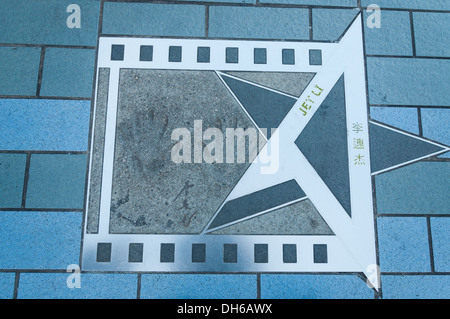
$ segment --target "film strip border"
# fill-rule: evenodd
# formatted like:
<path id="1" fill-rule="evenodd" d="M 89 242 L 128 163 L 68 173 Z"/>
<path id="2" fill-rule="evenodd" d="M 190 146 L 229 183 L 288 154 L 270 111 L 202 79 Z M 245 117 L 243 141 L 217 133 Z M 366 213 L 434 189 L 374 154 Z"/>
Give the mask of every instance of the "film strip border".
<path id="1" fill-rule="evenodd" d="M 360 271 L 355 265 L 351 256 L 346 251 L 336 236 L 272 236 L 254 235 L 250 236 L 234 235 L 145 235 L 117 234 L 104 236 L 100 235 L 86 234 L 85 239 L 90 243 L 84 250 L 82 269 L 100 271 L 135 271 L 158 272 L 164 271 L 175 272 L 246 272 L 259 271 L 282 272 L 324 272 L 332 270 L 336 271 Z"/>
<path id="2" fill-rule="evenodd" d="M 328 58 L 336 45 L 332 43 L 281 42 L 230 40 L 162 39 L 152 38 L 118 38 L 104 37 L 100 38 L 99 49 L 98 67 L 150 69 L 179 69 L 208 70 L 229 70 L 295 72 L 317 72 L 322 65 L 322 61 Z"/>

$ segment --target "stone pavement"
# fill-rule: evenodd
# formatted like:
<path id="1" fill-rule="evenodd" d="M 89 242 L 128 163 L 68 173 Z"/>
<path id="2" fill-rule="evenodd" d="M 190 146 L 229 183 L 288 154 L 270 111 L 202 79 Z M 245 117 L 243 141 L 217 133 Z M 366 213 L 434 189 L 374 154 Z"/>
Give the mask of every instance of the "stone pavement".
<path id="1" fill-rule="evenodd" d="M 354 298 L 358 299 L 431 298 L 446 299 L 450 297 L 450 152 L 427 156 L 399 168 L 372 176 L 376 259 L 380 273 L 380 287 L 377 291 L 366 286 L 366 275 L 358 271 L 240 271 L 172 272 L 162 271 L 108 271 L 83 269 L 83 247 L 91 230 L 95 234 L 96 216 L 87 216 L 87 190 L 92 149 L 95 101 L 108 98 L 97 94 L 97 75 L 107 76 L 97 71 L 100 37 L 155 39 L 239 40 L 277 42 L 337 43 L 358 15 L 362 14 L 368 114 L 372 121 L 394 127 L 405 134 L 446 147 L 450 144 L 450 43 L 450 0 L 423 1 L 419 0 L 247 0 L 175 1 L 25 0 L 0 0 L 0 257 L 0 298 L 166 298 L 223 298 L 228 299 L 279 298 L 286 299 L 309 298 Z M 122 98 L 118 108 L 128 112 L 126 116 L 144 112 L 148 101 L 128 93 L 135 89 L 140 92 L 156 77 L 170 75 L 169 71 L 157 73 L 127 70 L 118 93 Z M 135 201 L 134 214 L 111 215 L 110 232 L 177 232 L 176 224 L 156 223 L 155 227 L 139 228 L 139 215 L 149 209 L 148 202 L 137 208 Z M 221 202 L 243 172 L 214 171 L 213 176 L 233 184 L 223 186 L 216 199 Z M 236 118 L 244 128 L 252 125 L 238 109 L 216 116 L 221 119 Z M 366 10 L 373 2 L 380 7 L 381 28 L 367 26 L 374 13 Z M 68 265 L 81 265 L 80 288 L 70 288 L 73 277 Z M 136 153 L 146 147 L 150 149 L 168 147 L 163 143 L 139 141 L 135 141 Z M 265 227 L 275 221 L 260 219 L 260 226 L 242 224 L 231 232 L 248 231 L 253 227 Z M 120 198 L 129 181 L 123 180 L 113 198 L 116 204 L 125 204 Z M 183 87 L 172 86 L 173 95 L 189 86 L 195 92 L 201 89 L 188 79 Z M 269 62 L 265 51 L 255 51 L 255 64 Z M 316 234 L 332 233 L 319 217 Z M 126 139 L 134 128 L 125 125 L 118 138 Z M 169 61 L 182 60 L 177 48 L 169 57 Z M 101 163 L 90 172 L 93 180 L 102 168 Z M 130 196 L 146 197 L 141 186 Z M 194 109 L 199 117 L 207 118 L 206 109 Z M 193 169 L 194 181 L 201 183 L 200 172 Z M 166 185 L 172 199 L 179 190 Z M 157 109 L 151 116 L 167 122 Z M 119 50 L 110 58 L 120 60 L 124 53 Z M 198 219 L 190 217 L 200 227 L 204 222 L 199 214 Z M 209 81 L 207 76 L 199 73 L 197 81 Z M 119 176 L 130 164 L 124 160 Z M 152 136 L 162 127 L 149 128 Z M 228 100 L 225 95 L 213 108 Z M 134 226 L 127 226 L 127 218 L 133 219 Z M 222 82 L 210 85 L 213 92 Z M 149 91 L 147 98 L 160 99 Z M 126 111 L 128 105 L 136 105 L 136 109 Z M 163 176 L 158 185 L 165 186 Z M 193 105 L 196 100 L 195 94 L 191 98 Z"/>

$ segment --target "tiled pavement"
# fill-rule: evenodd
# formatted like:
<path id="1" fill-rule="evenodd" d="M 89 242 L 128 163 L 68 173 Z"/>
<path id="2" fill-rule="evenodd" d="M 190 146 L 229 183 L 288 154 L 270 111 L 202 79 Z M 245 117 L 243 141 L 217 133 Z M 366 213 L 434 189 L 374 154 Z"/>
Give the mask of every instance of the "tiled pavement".
<path id="1" fill-rule="evenodd" d="M 365 8 L 374 2 L 381 7 L 381 28 L 364 28 L 369 103 L 371 118 L 447 145 L 450 145 L 450 43 L 450 0 L 421 1 L 417 0 L 225 0 L 142 3 L 90 0 L 0 0 L 0 298 L 295 298 L 450 298 L 450 199 L 449 192 L 450 170 L 449 153 L 410 165 L 374 177 L 376 205 L 375 219 L 378 257 L 381 273 L 381 289 L 378 293 L 368 288 L 358 274 L 288 273 L 211 274 L 121 273 L 80 272 L 81 288 L 67 288 L 67 266 L 80 264 L 90 133 L 94 88 L 97 39 L 102 35 L 240 39 L 336 41 L 359 12 L 363 12 L 363 21 L 370 17 Z M 78 4 L 81 10 L 81 28 L 68 28 L 66 20 L 72 12 L 66 8 L 71 4 Z"/>

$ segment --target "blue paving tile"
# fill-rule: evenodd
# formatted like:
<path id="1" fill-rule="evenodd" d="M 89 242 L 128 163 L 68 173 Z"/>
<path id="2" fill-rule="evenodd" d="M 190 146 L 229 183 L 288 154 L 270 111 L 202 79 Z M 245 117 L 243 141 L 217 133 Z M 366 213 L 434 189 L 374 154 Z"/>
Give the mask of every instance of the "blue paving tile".
<path id="1" fill-rule="evenodd" d="M 383 299 L 446 299 L 450 298 L 450 276 L 438 275 L 384 275 L 381 279 L 382 283 Z"/>
<path id="2" fill-rule="evenodd" d="M 87 151 L 90 115 L 90 101 L 62 100 L 28 99 L 0 99 L 0 117 L 2 121 L 0 128 L 0 149 L 5 150 L 32 150 L 55 151 Z"/>
<path id="3" fill-rule="evenodd" d="M 424 136 L 431 139 L 446 145 L 450 145 L 450 109 L 428 109 L 422 108 L 421 111 L 422 127 Z"/>
<path id="4" fill-rule="evenodd" d="M 66 283 L 71 273 L 21 273 L 19 281 L 18 298 L 21 299 L 125 299 L 136 298 L 137 290 L 137 274 L 110 274 L 80 273 L 80 288 L 69 288 Z"/>
<path id="5" fill-rule="evenodd" d="M 392 105 L 422 105 L 447 106 L 450 96 L 450 82 L 447 75 L 450 73 L 450 60 L 426 59 L 396 58 L 370 57 L 367 60 L 367 70 L 369 89 L 369 100 L 371 104 Z"/>
<path id="6" fill-rule="evenodd" d="M 411 56 L 413 53 L 410 22 L 409 12 L 403 11 L 393 11 L 383 10 L 382 13 L 381 28 L 369 28 L 364 22 L 365 42 L 366 54 L 377 55 L 398 55 Z M 363 12 L 364 21 L 367 21 L 367 19 L 372 13 Z"/>
<path id="7" fill-rule="evenodd" d="M 370 117 L 375 120 L 388 124 L 401 129 L 412 133 L 419 134 L 418 115 L 417 108 L 386 107 L 370 107 Z"/>
<path id="8" fill-rule="evenodd" d="M 414 12 L 413 14 L 416 54 L 422 56 L 450 57 L 450 46 L 447 41 L 450 37 L 450 13 L 438 13 Z"/>
<path id="9" fill-rule="evenodd" d="M 94 71 L 95 57 L 95 50 L 87 49 L 48 48 L 47 47 L 45 55 L 42 83 L 40 94 L 42 96 L 77 97 L 85 97 L 90 98 L 92 95 L 92 87 Z"/>
<path id="10" fill-rule="evenodd" d="M 374 298 L 374 292 L 366 284 L 362 279 L 354 275 L 306 275 L 266 274 L 261 274 L 261 298 L 264 299 L 369 299 Z"/>
<path id="11" fill-rule="evenodd" d="M 255 4 L 256 2 L 256 0 L 210 0 L 207 2 L 222 3 L 238 3 Z M 178 0 L 180 1 L 197 2 L 206 2 L 203 0 Z"/>
<path id="12" fill-rule="evenodd" d="M 97 33 L 100 8 L 100 1 L 96 0 L 78 0 L 75 2 L 71 0 L 46 0 L 45 2 L 38 0 L 0 0 L 0 6 L 3 12 L 8 12 L 8 14 L 3 14 L 0 23 L 0 43 L 48 44 L 59 45 L 84 45 L 95 46 L 97 41 Z M 71 3 L 76 3 L 80 8 L 81 23 L 80 28 L 69 28 L 66 22 L 73 11 L 67 12 L 67 8 Z"/>
<path id="13" fill-rule="evenodd" d="M 5 211 L 0 214 L 0 269 L 66 269 L 67 265 L 79 263 L 82 218 L 82 212 L 22 212 Z"/>
<path id="14" fill-rule="evenodd" d="M 450 248 L 449 244 L 450 240 L 450 217 L 431 217 L 430 220 L 432 239 L 433 254 L 434 260 L 435 271 L 440 272 L 450 272 Z"/>
<path id="15" fill-rule="evenodd" d="M 313 33 L 313 40 L 329 40 L 334 41 L 339 39 L 339 38 L 344 32 L 358 13 L 359 13 L 358 9 L 312 9 Z"/>
<path id="16" fill-rule="evenodd" d="M 36 95 L 41 49 L 36 47 L 0 47 L 0 95 L 24 95 L 31 96 Z"/>
<path id="17" fill-rule="evenodd" d="M 169 275 L 163 274 L 143 274 L 141 280 L 141 298 L 170 299 L 252 299 L 256 298 L 256 275 L 220 275 L 206 274 L 202 275 L 184 274 L 173 274 Z"/>
<path id="18" fill-rule="evenodd" d="M 15 154 L 5 153 L 0 155 L 0 207 L 5 208 L 20 208 L 21 206 L 26 162 L 26 154 Z"/>
<path id="19" fill-rule="evenodd" d="M 307 9 L 297 8 L 281 8 L 239 7 L 212 6 L 209 10 L 209 37 L 231 38 L 286 39 L 309 39 L 309 14 Z"/>
<path id="20" fill-rule="evenodd" d="M 357 5 L 357 0 L 261 0 L 258 2 L 263 3 L 284 4 L 306 5 L 319 6 L 337 6 L 356 7 Z"/>
<path id="21" fill-rule="evenodd" d="M 29 176 L 25 208 L 43 208 L 66 209 L 83 209 L 86 170 L 87 156 L 84 154 L 31 154 Z"/>
<path id="22" fill-rule="evenodd" d="M 115 3 L 107 2 L 104 4 L 103 19 L 103 24 L 102 33 L 107 34 L 142 35 L 173 36 L 205 36 L 205 10 L 204 6 L 196 5 L 147 4 L 139 3 Z"/>
<path id="23" fill-rule="evenodd" d="M 428 272 L 431 270 L 430 261 L 430 257 L 426 219 L 423 217 L 380 217 L 377 219 L 378 239 L 380 268 L 382 272 Z"/>
<path id="24" fill-rule="evenodd" d="M 395 170 L 377 175 L 375 179 L 378 214 L 387 214 L 391 213 L 404 214 L 448 214 L 448 207 L 450 207 L 450 198 L 448 195 L 450 176 L 450 162 L 419 162 Z"/>
<path id="25" fill-rule="evenodd" d="M 14 273 L 0 273 L 0 299 L 12 299 L 14 291 L 15 275 Z"/>
<path id="26" fill-rule="evenodd" d="M 374 3 L 382 8 L 390 8 L 411 9 L 415 9 L 436 10 L 450 10 L 450 0 L 435 0 L 431 1 L 415 0 L 379 0 L 375 1 L 371 0 L 361 0 L 361 6 L 366 7 Z"/>

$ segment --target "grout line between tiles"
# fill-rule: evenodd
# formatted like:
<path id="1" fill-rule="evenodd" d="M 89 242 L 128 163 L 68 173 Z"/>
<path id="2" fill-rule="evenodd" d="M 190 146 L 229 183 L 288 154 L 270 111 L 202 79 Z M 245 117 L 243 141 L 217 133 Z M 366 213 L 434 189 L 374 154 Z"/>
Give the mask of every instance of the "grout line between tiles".
<path id="1" fill-rule="evenodd" d="M 26 198 L 28 185 L 29 175 L 30 165 L 31 153 L 27 153 L 26 156 L 26 162 L 24 178 L 23 185 L 22 199 L 21 204 L 21 208 L 25 209 L 26 202 Z"/>
<path id="2" fill-rule="evenodd" d="M 41 53 L 39 67 L 37 83 L 36 96 L 40 96 L 40 92 L 42 83 L 42 79 L 45 56 L 46 48 L 44 45 L 41 49 Z"/>
<path id="3" fill-rule="evenodd" d="M 426 218 L 427 226 L 428 240 L 429 248 L 430 260 L 430 264 L 431 272 L 435 273 L 434 255 L 432 238 L 431 223 L 430 216 L 427 216 Z"/>

